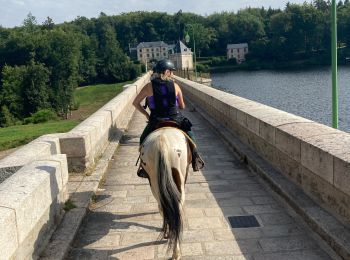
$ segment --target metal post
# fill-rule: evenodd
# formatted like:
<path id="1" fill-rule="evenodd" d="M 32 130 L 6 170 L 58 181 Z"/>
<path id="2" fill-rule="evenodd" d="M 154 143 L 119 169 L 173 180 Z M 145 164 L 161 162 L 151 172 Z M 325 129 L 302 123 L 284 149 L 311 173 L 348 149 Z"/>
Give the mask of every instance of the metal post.
<path id="1" fill-rule="evenodd" d="M 193 39 L 194 45 L 194 61 L 195 65 L 194 63 L 195 68 L 196 82 L 198 79 L 197 75 L 196 60 L 196 54 L 195 41 L 194 32 L 194 28 L 192 24 Z"/>
<path id="2" fill-rule="evenodd" d="M 332 83 L 332 122 L 333 128 L 338 128 L 338 96 L 337 75 L 337 9 L 336 0 L 332 0 L 332 8 L 331 6 L 332 12 L 332 21 L 331 25 L 332 33 Z"/>

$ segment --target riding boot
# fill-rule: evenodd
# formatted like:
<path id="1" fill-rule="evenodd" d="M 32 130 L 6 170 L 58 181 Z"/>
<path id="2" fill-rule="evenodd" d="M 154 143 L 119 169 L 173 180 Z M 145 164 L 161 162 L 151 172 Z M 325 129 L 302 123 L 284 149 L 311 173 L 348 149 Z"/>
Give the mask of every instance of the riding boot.
<path id="1" fill-rule="evenodd" d="M 142 178 L 149 178 L 149 177 L 146 171 L 140 166 L 137 172 L 137 175 Z"/>
<path id="2" fill-rule="evenodd" d="M 192 153 L 192 167 L 194 172 L 198 171 L 204 167 L 204 162 L 200 155 L 199 154 L 196 148 L 193 148 Z"/>

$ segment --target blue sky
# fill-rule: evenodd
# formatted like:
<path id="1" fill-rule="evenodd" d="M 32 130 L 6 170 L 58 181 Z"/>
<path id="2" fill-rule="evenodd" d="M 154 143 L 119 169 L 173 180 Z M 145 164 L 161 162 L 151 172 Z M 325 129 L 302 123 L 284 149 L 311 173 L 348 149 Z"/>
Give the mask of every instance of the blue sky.
<path id="1" fill-rule="evenodd" d="M 270 6 L 274 8 L 284 8 L 288 0 L 196 0 L 189 1 L 181 0 L 89 0 L 0 0 L 0 25 L 7 27 L 20 26 L 30 11 L 35 16 L 40 24 L 45 20 L 47 16 L 51 17 L 55 23 L 60 23 L 73 20 L 78 16 L 84 16 L 89 18 L 98 16 L 102 11 L 108 15 L 118 14 L 123 12 L 138 11 L 158 11 L 167 12 L 172 14 L 181 9 L 185 12 L 192 12 L 204 15 L 211 14 L 215 12 L 228 11 L 235 11 L 249 6 L 253 7 Z M 289 0 L 293 3 L 303 3 L 305 0 Z"/>

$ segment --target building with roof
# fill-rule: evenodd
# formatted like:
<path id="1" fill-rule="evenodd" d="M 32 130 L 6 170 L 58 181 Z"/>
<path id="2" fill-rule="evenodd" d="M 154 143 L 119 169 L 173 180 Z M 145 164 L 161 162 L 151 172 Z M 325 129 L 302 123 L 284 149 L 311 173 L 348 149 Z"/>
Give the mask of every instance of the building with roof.
<path id="1" fill-rule="evenodd" d="M 227 44 L 227 58 L 228 60 L 234 58 L 236 59 L 237 63 L 243 63 L 241 62 L 245 61 L 245 56 L 248 52 L 248 44 L 246 43 L 241 43 L 237 44 Z"/>
<path id="2" fill-rule="evenodd" d="M 193 54 L 190 48 L 187 47 L 183 42 L 179 40 L 175 45 L 174 44 L 173 50 L 169 55 L 169 59 L 173 61 L 176 68 L 176 69 L 185 70 L 183 69 L 193 70 Z"/>
<path id="3" fill-rule="evenodd" d="M 138 44 L 136 48 L 137 56 L 137 60 L 145 64 L 150 62 L 151 61 L 157 61 L 169 57 L 169 49 L 171 50 L 169 46 L 169 45 L 162 41 L 158 41 L 154 42 L 142 42 Z"/>

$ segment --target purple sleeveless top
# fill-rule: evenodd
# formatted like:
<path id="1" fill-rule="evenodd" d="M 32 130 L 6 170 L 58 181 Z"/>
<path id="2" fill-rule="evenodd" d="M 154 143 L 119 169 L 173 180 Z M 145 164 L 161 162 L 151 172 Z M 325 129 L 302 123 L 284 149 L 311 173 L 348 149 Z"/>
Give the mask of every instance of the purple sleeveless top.
<path id="1" fill-rule="evenodd" d="M 149 108 L 151 109 L 155 109 L 155 105 L 154 98 L 153 96 L 148 96 L 147 99 Z M 179 107 L 178 102 L 178 96 L 176 96 L 176 107 Z"/>

